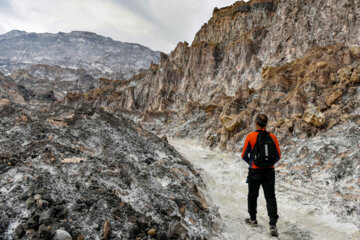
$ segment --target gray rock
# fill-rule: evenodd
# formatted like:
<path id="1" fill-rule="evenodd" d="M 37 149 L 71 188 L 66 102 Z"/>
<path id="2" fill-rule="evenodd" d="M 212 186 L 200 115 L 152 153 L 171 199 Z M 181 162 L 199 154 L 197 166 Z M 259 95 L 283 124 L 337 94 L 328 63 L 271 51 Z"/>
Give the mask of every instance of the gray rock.
<path id="1" fill-rule="evenodd" d="M 44 225 L 42 225 L 39 227 L 38 234 L 39 239 L 46 240 L 50 239 L 51 233 L 51 229 L 47 227 L 49 226 Z"/>
<path id="2" fill-rule="evenodd" d="M 52 208 L 51 208 L 47 210 L 42 212 L 40 215 L 39 222 L 40 224 L 49 223 L 50 223 L 53 218 L 55 214 L 55 210 Z"/>
<path id="3" fill-rule="evenodd" d="M 38 223 L 36 221 L 32 220 L 28 220 L 25 225 L 25 228 L 28 229 L 34 229 L 38 227 Z"/>
<path id="4" fill-rule="evenodd" d="M 27 209 L 28 209 L 35 205 L 35 200 L 31 198 L 30 198 L 26 200 L 25 204 Z"/>
<path id="5" fill-rule="evenodd" d="M 72 238 L 70 234 L 67 231 L 59 229 L 57 230 L 56 230 L 52 239 L 53 240 L 72 240 Z"/>
<path id="6" fill-rule="evenodd" d="M 179 223 L 174 224 L 168 231 L 167 233 L 167 237 L 170 239 L 185 239 L 188 232 L 188 231 L 182 224 L 178 222 Z"/>
<path id="7" fill-rule="evenodd" d="M 24 233 L 24 229 L 25 230 L 23 225 L 21 224 L 19 224 L 15 229 L 14 234 L 16 239 L 17 238 L 21 238 Z"/>

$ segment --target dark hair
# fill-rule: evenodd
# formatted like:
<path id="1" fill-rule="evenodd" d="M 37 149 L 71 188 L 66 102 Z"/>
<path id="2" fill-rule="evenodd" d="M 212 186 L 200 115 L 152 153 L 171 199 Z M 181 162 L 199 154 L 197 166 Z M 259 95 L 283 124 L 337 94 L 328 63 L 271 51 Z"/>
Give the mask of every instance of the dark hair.
<path id="1" fill-rule="evenodd" d="M 258 114 L 255 119 L 255 121 L 260 127 L 265 128 L 268 122 L 268 117 L 264 114 Z"/>

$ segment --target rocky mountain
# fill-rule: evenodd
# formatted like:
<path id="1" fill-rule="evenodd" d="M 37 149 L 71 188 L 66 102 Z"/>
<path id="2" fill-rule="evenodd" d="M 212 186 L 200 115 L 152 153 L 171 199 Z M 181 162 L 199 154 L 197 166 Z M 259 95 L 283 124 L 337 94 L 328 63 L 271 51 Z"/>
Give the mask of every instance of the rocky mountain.
<path id="1" fill-rule="evenodd" d="M 90 32 L 75 31 L 68 33 L 60 32 L 56 34 L 46 33 L 30 33 L 15 30 L 0 36 L 0 71 L 4 73 L 10 73 L 17 69 L 27 68 L 29 65 L 40 64 L 55 65 L 66 68 L 93 70 L 98 70 L 104 73 L 123 73 L 125 77 L 129 77 L 142 68 L 147 68 L 151 62 L 158 62 L 159 58 L 159 52 L 155 52 L 144 46 L 137 44 L 115 41 L 110 38 L 101 36 Z"/>
<path id="2" fill-rule="evenodd" d="M 83 92 L 98 86 L 99 84 L 99 78 L 105 77 L 111 79 L 128 79 L 149 66 L 151 62 L 158 63 L 160 53 L 138 44 L 120 42 L 89 32 L 74 31 L 69 33 L 64 33 L 60 32 L 56 34 L 44 33 L 30 33 L 15 30 L 0 36 L 0 71 L 7 75 L 11 74 L 15 81 L 30 90 L 35 91 L 47 91 L 54 90 L 56 99 L 61 99 L 68 92 Z"/>
<path id="3" fill-rule="evenodd" d="M 254 112 L 262 110 L 268 113 L 272 120 L 272 125 L 280 127 L 289 122 L 294 126 L 287 129 L 284 133 L 306 137 L 319 131 L 324 128 L 329 128 L 349 118 L 349 114 L 359 107 L 356 98 L 359 81 L 360 33 L 357 27 L 359 23 L 360 6 L 352 1 L 328 1 L 326 5 L 313 1 L 288 1 L 255 0 L 248 2 L 238 1 L 229 7 L 214 10 L 213 17 L 197 33 L 192 44 L 180 43 L 169 55 L 161 54 L 160 65 L 152 64 L 147 72 L 130 79 L 126 83 L 117 81 L 109 82 L 85 94 L 69 94 L 65 100 L 66 104 L 75 106 L 84 102 L 104 107 L 111 111 L 122 109 L 142 113 L 143 120 L 150 119 L 152 115 L 171 115 L 182 119 L 185 113 L 191 114 L 199 110 L 210 123 L 203 137 L 209 141 L 209 145 L 217 145 L 231 149 L 231 144 L 239 140 L 250 125 Z M 305 136 L 302 128 L 305 124 L 310 130 Z M 176 122 L 192 118 L 189 116 Z M 340 11 L 339 4 L 343 7 Z"/>
<path id="4" fill-rule="evenodd" d="M 7 99 L 0 99 L 0 106 L 0 235 L 0 239 L 148 239 L 147 237 L 159 239 L 204 239 L 216 235 L 216 212 L 204 198 L 204 184 L 191 165 L 164 140 L 157 137 L 118 115 L 112 115 L 101 110 L 88 107 L 76 110 L 60 107 L 39 111 L 15 104 Z"/>
<path id="5" fill-rule="evenodd" d="M 324 2 L 311 0 L 297 1 L 275 0 L 252 0 L 248 2 L 239 1 L 228 7 L 214 10 L 212 18 L 198 31 L 191 45 L 181 41 L 169 55 L 162 54 L 159 65 L 153 63 L 147 72 L 142 73 L 125 82 L 115 81 L 103 81 L 99 87 L 85 94 L 68 94 L 63 103 L 70 106 L 77 107 L 85 103 L 103 108 L 107 111 L 127 110 L 131 118 L 135 119 L 157 134 L 166 134 L 174 137 L 197 138 L 208 146 L 217 147 L 223 150 L 240 151 L 244 138 L 253 128 L 253 119 L 256 113 L 263 112 L 269 116 L 270 121 L 268 129 L 277 135 L 284 150 L 284 159 L 280 167 L 289 171 L 293 168 L 291 179 L 303 179 L 321 182 L 331 193 L 341 197 L 346 203 L 339 210 L 338 214 L 349 214 L 355 219 L 360 219 L 358 211 L 346 211 L 359 201 L 360 196 L 358 187 L 359 177 L 359 148 L 348 144 L 360 142 L 359 135 L 350 133 L 359 130 L 360 123 L 360 2 L 348 0 L 331 0 Z M 349 189 L 343 188 L 349 180 L 353 184 Z M 319 143 L 318 149 L 310 145 Z M 347 143 L 340 144 L 345 136 Z M 332 136 L 331 140 L 326 140 L 327 136 Z"/>

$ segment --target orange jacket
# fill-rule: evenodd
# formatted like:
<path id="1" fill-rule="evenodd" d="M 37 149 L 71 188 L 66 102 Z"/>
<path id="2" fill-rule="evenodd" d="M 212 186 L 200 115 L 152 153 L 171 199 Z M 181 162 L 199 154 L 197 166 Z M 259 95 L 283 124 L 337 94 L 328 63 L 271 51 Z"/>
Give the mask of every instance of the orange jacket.
<path id="1" fill-rule="evenodd" d="M 242 158 L 249 164 L 249 168 L 252 169 L 262 169 L 259 167 L 257 167 L 253 161 L 251 154 L 251 153 L 253 150 L 257 140 L 257 137 L 259 133 L 255 131 L 248 134 L 245 140 L 245 141 L 242 154 Z M 278 154 L 276 161 L 280 160 L 281 156 L 281 153 L 278 141 L 276 137 L 276 136 L 271 133 L 269 133 L 269 134 L 273 140 L 276 146 Z M 265 129 L 260 129 L 263 131 L 265 131 Z M 273 168 L 274 168 L 274 166 L 270 167 Z"/>

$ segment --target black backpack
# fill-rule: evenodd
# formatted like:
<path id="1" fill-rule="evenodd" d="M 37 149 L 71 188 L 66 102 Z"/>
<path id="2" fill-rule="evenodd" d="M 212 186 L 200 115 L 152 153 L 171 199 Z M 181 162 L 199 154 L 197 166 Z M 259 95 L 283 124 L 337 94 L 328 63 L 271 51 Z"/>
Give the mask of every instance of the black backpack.
<path id="1" fill-rule="evenodd" d="M 272 167 L 275 163 L 277 155 L 277 150 L 274 142 L 269 133 L 270 132 L 264 131 L 256 131 L 260 133 L 258 134 L 256 143 L 252 152 L 252 157 L 256 166 L 259 167 Z"/>

